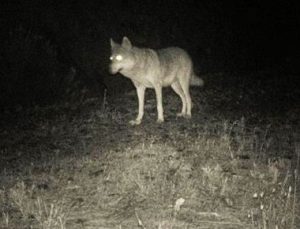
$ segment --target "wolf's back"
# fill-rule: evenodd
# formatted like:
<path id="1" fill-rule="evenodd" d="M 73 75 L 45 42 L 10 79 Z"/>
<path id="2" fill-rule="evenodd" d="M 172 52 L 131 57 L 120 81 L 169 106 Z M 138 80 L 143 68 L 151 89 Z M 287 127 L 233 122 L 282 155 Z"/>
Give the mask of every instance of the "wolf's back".
<path id="1" fill-rule="evenodd" d="M 190 85 L 195 86 L 203 86 L 204 82 L 201 78 L 194 74 L 193 68 L 193 64 L 191 58 L 188 53 L 184 50 L 180 48 L 176 47 L 171 47 L 165 49 L 157 50 L 157 53 L 159 57 L 160 62 L 162 66 L 167 66 L 172 69 L 173 68 L 177 65 L 181 66 L 180 72 L 181 71 L 185 72 L 184 71 L 188 72 L 189 71 L 191 72 Z"/>

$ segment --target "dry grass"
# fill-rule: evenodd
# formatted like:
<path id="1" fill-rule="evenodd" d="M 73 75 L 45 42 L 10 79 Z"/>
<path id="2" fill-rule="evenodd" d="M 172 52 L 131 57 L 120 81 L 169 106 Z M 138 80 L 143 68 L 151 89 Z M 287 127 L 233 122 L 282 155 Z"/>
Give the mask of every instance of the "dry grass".
<path id="1" fill-rule="evenodd" d="M 48 203 L 39 196 L 35 196 L 35 189 L 34 185 L 29 188 L 25 187 L 24 181 L 16 184 L 17 185 L 10 190 L 9 197 L 13 202 L 16 207 L 20 212 L 23 219 L 31 219 L 37 221 L 37 223 L 41 228 L 50 229 L 54 228 L 61 229 L 65 228 L 67 213 L 64 208 L 63 203 L 58 203 L 63 201 L 59 199 L 57 204 L 57 200 L 53 203 Z M 7 226 L 10 222 L 6 222 Z"/>
<path id="2" fill-rule="evenodd" d="M 26 136 L 43 137 L 45 141 L 34 146 L 16 147 L 22 157 L 26 156 L 25 152 L 40 153 L 42 162 L 35 158 L 31 159 L 31 163 L 15 172 L 6 169 L 1 172 L 2 184 L 0 191 L 0 228 L 149 228 L 169 229 L 182 228 L 242 228 L 261 229 L 286 228 L 291 229 L 299 227 L 299 164 L 300 148 L 296 133 L 282 126 L 263 125 L 255 126 L 248 124 L 246 117 L 233 121 L 226 119 L 216 119 L 216 115 L 204 122 L 201 118 L 204 114 L 196 114 L 190 123 L 183 120 L 172 120 L 160 126 L 154 123 L 155 115 L 151 116 L 151 110 L 156 107 L 152 101 L 142 126 L 130 127 L 125 123 L 133 114 L 123 115 L 135 108 L 120 103 L 119 109 L 111 107 L 105 100 L 105 106 L 98 104 L 72 120 L 60 114 L 55 120 L 39 123 L 35 129 L 28 131 Z M 166 111 L 178 106 L 178 101 L 170 97 L 167 101 Z M 135 107 L 135 101 L 130 105 Z M 7 155 L 7 150 L 1 153 Z"/>

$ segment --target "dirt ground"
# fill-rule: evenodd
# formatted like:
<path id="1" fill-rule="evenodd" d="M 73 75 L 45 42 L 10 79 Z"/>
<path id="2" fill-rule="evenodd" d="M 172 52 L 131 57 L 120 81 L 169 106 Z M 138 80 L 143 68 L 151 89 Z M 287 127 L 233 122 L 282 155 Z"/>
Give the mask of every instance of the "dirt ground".
<path id="1" fill-rule="evenodd" d="M 204 88 L 192 88 L 193 116 L 191 120 L 175 117 L 181 108 L 180 100 L 174 92 L 166 88 L 163 92 L 163 100 L 165 113 L 165 121 L 162 125 L 155 122 L 157 117 L 155 96 L 152 90 L 146 90 L 145 116 L 140 126 L 131 126 L 127 123 L 137 115 L 137 99 L 134 91 L 129 91 L 121 95 L 107 95 L 106 99 L 88 98 L 79 104 L 65 102 L 42 108 L 22 109 L 2 114 L 0 124 L 0 228 L 158 228 L 162 229 L 177 228 L 300 228 L 299 190 L 300 124 L 299 89 L 294 81 L 297 76 L 271 77 L 271 72 L 256 72 L 254 73 L 217 73 L 204 75 L 205 84 Z"/>

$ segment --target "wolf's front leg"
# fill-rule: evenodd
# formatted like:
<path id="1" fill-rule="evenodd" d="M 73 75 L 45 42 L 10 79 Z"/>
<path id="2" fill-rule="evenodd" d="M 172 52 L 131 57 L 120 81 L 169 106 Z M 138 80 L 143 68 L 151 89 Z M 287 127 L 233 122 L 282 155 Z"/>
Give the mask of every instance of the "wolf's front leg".
<path id="1" fill-rule="evenodd" d="M 145 87 L 141 85 L 137 85 L 135 84 L 137 92 L 138 100 L 138 115 L 136 119 L 137 120 L 134 120 L 130 121 L 130 124 L 133 125 L 139 125 L 141 123 L 144 113 L 144 101 L 145 89 L 146 89 Z"/>
<path id="2" fill-rule="evenodd" d="M 157 101 L 157 105 L 158 117 L 157 122 L 160 123 L 164 122 L 163 110 L 162 99 L 162 87 L 159 85 L 155 87 L 156 97 Z"/>

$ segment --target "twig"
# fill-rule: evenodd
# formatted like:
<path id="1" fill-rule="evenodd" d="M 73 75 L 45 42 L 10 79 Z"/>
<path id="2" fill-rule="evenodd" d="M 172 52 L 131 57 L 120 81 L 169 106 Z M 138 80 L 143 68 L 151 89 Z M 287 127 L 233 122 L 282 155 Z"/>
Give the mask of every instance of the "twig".
<path id="1" fill-rule="evenodd" d="M 231 225 L 246 226 L 251 226 L 251 224 L 246 224 L 237 222 L 225 221 L 213 221 L 206 220 L 202 221 L 197 221 L 197 223 L 207 223 L 212 224 L 227 225 Z"/>
<path id="2" fill-rule="evenodd" d="M 294 173 L 295 173 L 294 176 L 294 184 L 293 207 L 292 213 L 293 213 L 292 221 L 291 225 L 291 229 L 296 228 L 294 227 L 295 225 L 295 213 L 296 201 L 297 203 L 296 198 L 297 198 L 296 195 L 297 190 L 298 174 L 299 167 L 300 155 L 300 143 L 298 142 L 296 142 L 295 150 L 297 155 L 297 162 L 296 167 Z"/>
<path id="3" fill-rule="evenodd" d="M 146 229 L 146 228 L 141 220 L 138 215 L 135 209 L 135 215 L 137 219 L 138 223 L 138 226 L 144 229 Z"/>

